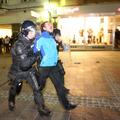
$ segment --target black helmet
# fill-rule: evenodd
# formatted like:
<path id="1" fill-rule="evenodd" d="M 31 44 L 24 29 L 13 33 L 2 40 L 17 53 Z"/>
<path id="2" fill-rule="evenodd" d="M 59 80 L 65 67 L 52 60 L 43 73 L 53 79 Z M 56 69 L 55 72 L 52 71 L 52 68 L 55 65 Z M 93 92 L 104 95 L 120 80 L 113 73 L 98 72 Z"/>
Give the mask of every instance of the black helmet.
<path id="1" fill-rule="evenodd" d="M 21 29 L 22 35 L 23 33 L 26 37 L 27 36 L 29 31 L 35 31 L 36 29 L 36 24 L 33 22 L 29 20 L 25 20 L 22 24 Z"/>

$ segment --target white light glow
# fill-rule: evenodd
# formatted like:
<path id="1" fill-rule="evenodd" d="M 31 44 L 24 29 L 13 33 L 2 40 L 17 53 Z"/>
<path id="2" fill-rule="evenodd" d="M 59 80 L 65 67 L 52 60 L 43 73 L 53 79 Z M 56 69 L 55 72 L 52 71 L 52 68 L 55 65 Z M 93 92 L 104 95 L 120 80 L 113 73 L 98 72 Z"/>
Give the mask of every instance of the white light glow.
<path id="1" fill-rule="evenodd" d="M 120 12 L 120 8 L 118 8 L 119 13 Z"/>
<path id="2" fill-rule="evenodd" d="M 104 41 L 102 42 L 107 43 L 108 39 L 108 17 L 104 17 Z"/>
<path id="3" fill-rule="evenodd" d="M 43 11 L 45 12 L 41 12 L 41 20 L 44 21 L 48 21 L 49 19 L 49 15 L 47 11 Z"/>
<path id="4" fill-rule="evenodd" d="M 52 11 L 57 9 L 57 5 L 53 4 L 44 4 L 44 9 L 50 12 L 52 12 Z"/>
<path id="5" fill-rule="evenodd" d="M 94 33 L 95 37 L 98 33 L 100 28 L 100 17 L 86 17 L 85 23 L 85 27 L 86 31 L 86 33 L 88 29 L 92 29 Z M 87 36 L 86 35 L 86 37 L 87 37 Z"/>
<path id="6" fill-rule="evenodd" d="M 0 29 L 0 37 L 3 37 L 3 39 L 6 35 L 10 37 L 12 36 L 12 30 L 10 29 Z"/>
<path id="7" fill-rule="evenodd" d="M 93 35 L 96 39 L 100 39 L 100 32 L 102 28 L 103 30 L 103 34 L 102 41 L 101 41 L 104 45 L 104 43 L 108 43 L 108 17 L 103 17 L 103 22 L 101 22 L 101 17 L 93 16 L 89 17 L 69 17 L 60 19 L 58 25 L 60 26 L 58 26 L 61 30 L 62 35 L 64 42 L 69 43 L 71 43 L 71 41 L 75 40 L 77 44 L 83 44 L 82 40 L 83 41 L 85 41 L 85 43 L 88 43 L 88 35 L 90 31 L 91 30 L 92 37 Z"/>
<path id="8" fill-rule="evenodd" d="M 62 35 L 64 36 L 64 40 L 69 40 L 67 39 L 72 40 L 73 40 L 75 36 L 76 41 L 80 43 L 82 42 L 80 39 L 80 30 L 84 30 L 84 34 L 86 41 L 88 36 L 87 34 L 87 30 L 91 28 L 93 31 L 95 36 L 96 35 L 97 35 L 99 30 L 100 24 L 100 18 L 98 17 L 70 17 L 68 18 L 64 18 L 59 21 L 59 27 L 61 27 Z"/>
<path id="9" fill-rule="evenodd" d="M 31 12 L 31 16 L 38 18 L 40 17 L 40 14 L 36 13 L 38 12 L 32 11 Z"/>

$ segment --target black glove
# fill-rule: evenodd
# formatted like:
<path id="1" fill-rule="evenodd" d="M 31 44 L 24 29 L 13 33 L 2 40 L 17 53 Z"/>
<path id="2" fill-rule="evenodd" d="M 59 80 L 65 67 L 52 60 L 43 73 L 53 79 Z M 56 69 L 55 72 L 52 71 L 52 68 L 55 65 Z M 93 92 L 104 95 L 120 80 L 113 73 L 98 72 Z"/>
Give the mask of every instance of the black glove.
<path id="1" fill-rule="evenodd" d="M 28 52 L 28 56 L 32 56 L 30 57 L 34 56 L 34 52 L 32 48 L 29 48 L 27 52 Z"/>

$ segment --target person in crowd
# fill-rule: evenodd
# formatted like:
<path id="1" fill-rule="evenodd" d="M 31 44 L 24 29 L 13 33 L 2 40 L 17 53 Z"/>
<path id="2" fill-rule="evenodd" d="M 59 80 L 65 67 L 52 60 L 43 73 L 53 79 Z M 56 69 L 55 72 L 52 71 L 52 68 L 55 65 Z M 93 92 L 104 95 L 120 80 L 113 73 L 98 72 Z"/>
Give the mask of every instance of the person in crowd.
<path id="1" fill-rule="evenodd" d="M 52 80 L 52 84 L 53 83 L 57 93 L 59 99 L 63 106 L 66 110 L 70 110 L 76 108 L 77 105 L 75 104 L 71 104 L 68 100 L 66 90 L 65 91 L 64 86 L 62 82 L 61 81 L 62 78 L 61 77 L 59 70 L 57 66 L 58 59 L 58 55 L 56 43 L 54 39 L 52 34 L 53 30 L 53 25 L 49 22 L 47 21 L 41 24 L 41 34 L 40 38 L 36 41 L 35 46 L 34 45 L 36 51 L 40 52 L 41 59 L 39 64 L 39 68 L 38 68 L 40 76 L 39 77 L 39 81 L 41 86 L 41 90 L 44 89 L 46 82 L 46 81 L 48 77 Z"/>
<path id="2" fill-rule="evenodd" d="M 57 48 L 58 52 L 60 51 L 60 47 L 63 48 L 62 40 L 61 37 L 61 33 L 60 29 L 57 28 L 57 23 L 55 23 L 57 22 L 53 23 L 53 28 L 54 26 L 53 32 L 53 36 L 57 44 Z"/>
<path id="3" fill-rule="evenodd" d="M 9 47 L 10 37 L 8 37 L 7 34 L 4 40 L 5 40 L 5 52 L 8 53 L 9 53 Z"/>
<path id="4" fill-rule="evenodd" d="M 21 26 L 21 31 L 18 37 L 18 40 L 16 41 L 11 49 L 12 59 L 12 64 L 9 71 L 8 76 L 11 81 L 8 100 L 9 109 L 12 111 L 14 110 L 15 106 L 15 98 L 18 93 L 19 95 L 22 85 L 22 80 L 27 80 L 27 81 L 32 88 L 34 96 L 34 100 L 37 106 L 38 111 L 40 114 L 41 115 L 49 116 L 51 113 L 51 111 L 45 106 L 42 93 L 41 94 L 40 87 L 42 87 L 38 85 L 36 74 L 37 72 L 36 68 L 33 66 L 36 61 L 39 57 L 33 53 L 33 51 L 32 44 L 36 34 L 36 26 L 33 22 L 29 20 L 25 20 Z"/>
<path id="5" fill-rule="evenodd" d="M 0 38 L 0 55 L 2 52 L 2 46 L 3 42 L 2 44 L 2 38 Z"/>
<path id="6" fill-rule="evenodd" d="M 118 48 L 120 39 L 120 33 L 119 29 L 116 29 L 115 32 L 115 48 Z"/>

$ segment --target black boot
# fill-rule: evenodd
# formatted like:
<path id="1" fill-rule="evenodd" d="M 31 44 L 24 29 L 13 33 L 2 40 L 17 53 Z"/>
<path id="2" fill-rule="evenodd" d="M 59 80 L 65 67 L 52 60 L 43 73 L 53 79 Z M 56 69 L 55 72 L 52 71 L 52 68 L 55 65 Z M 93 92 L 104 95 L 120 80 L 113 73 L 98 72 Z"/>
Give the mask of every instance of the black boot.
<path id="1" fill-rule="evenodd" d="M 70 93 L 70 89 L 64 87 L 65 93 L 68 94 Z"/>
<path id="2" fill-rule="evenodd" d="M 69 104 L 64 108 L 67 110 L 71 110 L 76 108 L 78 106 L 75 104 Z"/>
<path id="3" fill-rule="evenodd" d="M 52 111 L 45 106 L 44 105 L 44 109 L 50 113 L 51 116 L 52 112 Z"/>
<path id="4" fill-rule="evenodd" d="M 41 116 L 51 116 L 52 114 L 52 113 L 48 108 L 44 107 L 45 108 L 39 108 L 38 111 Z"/>

